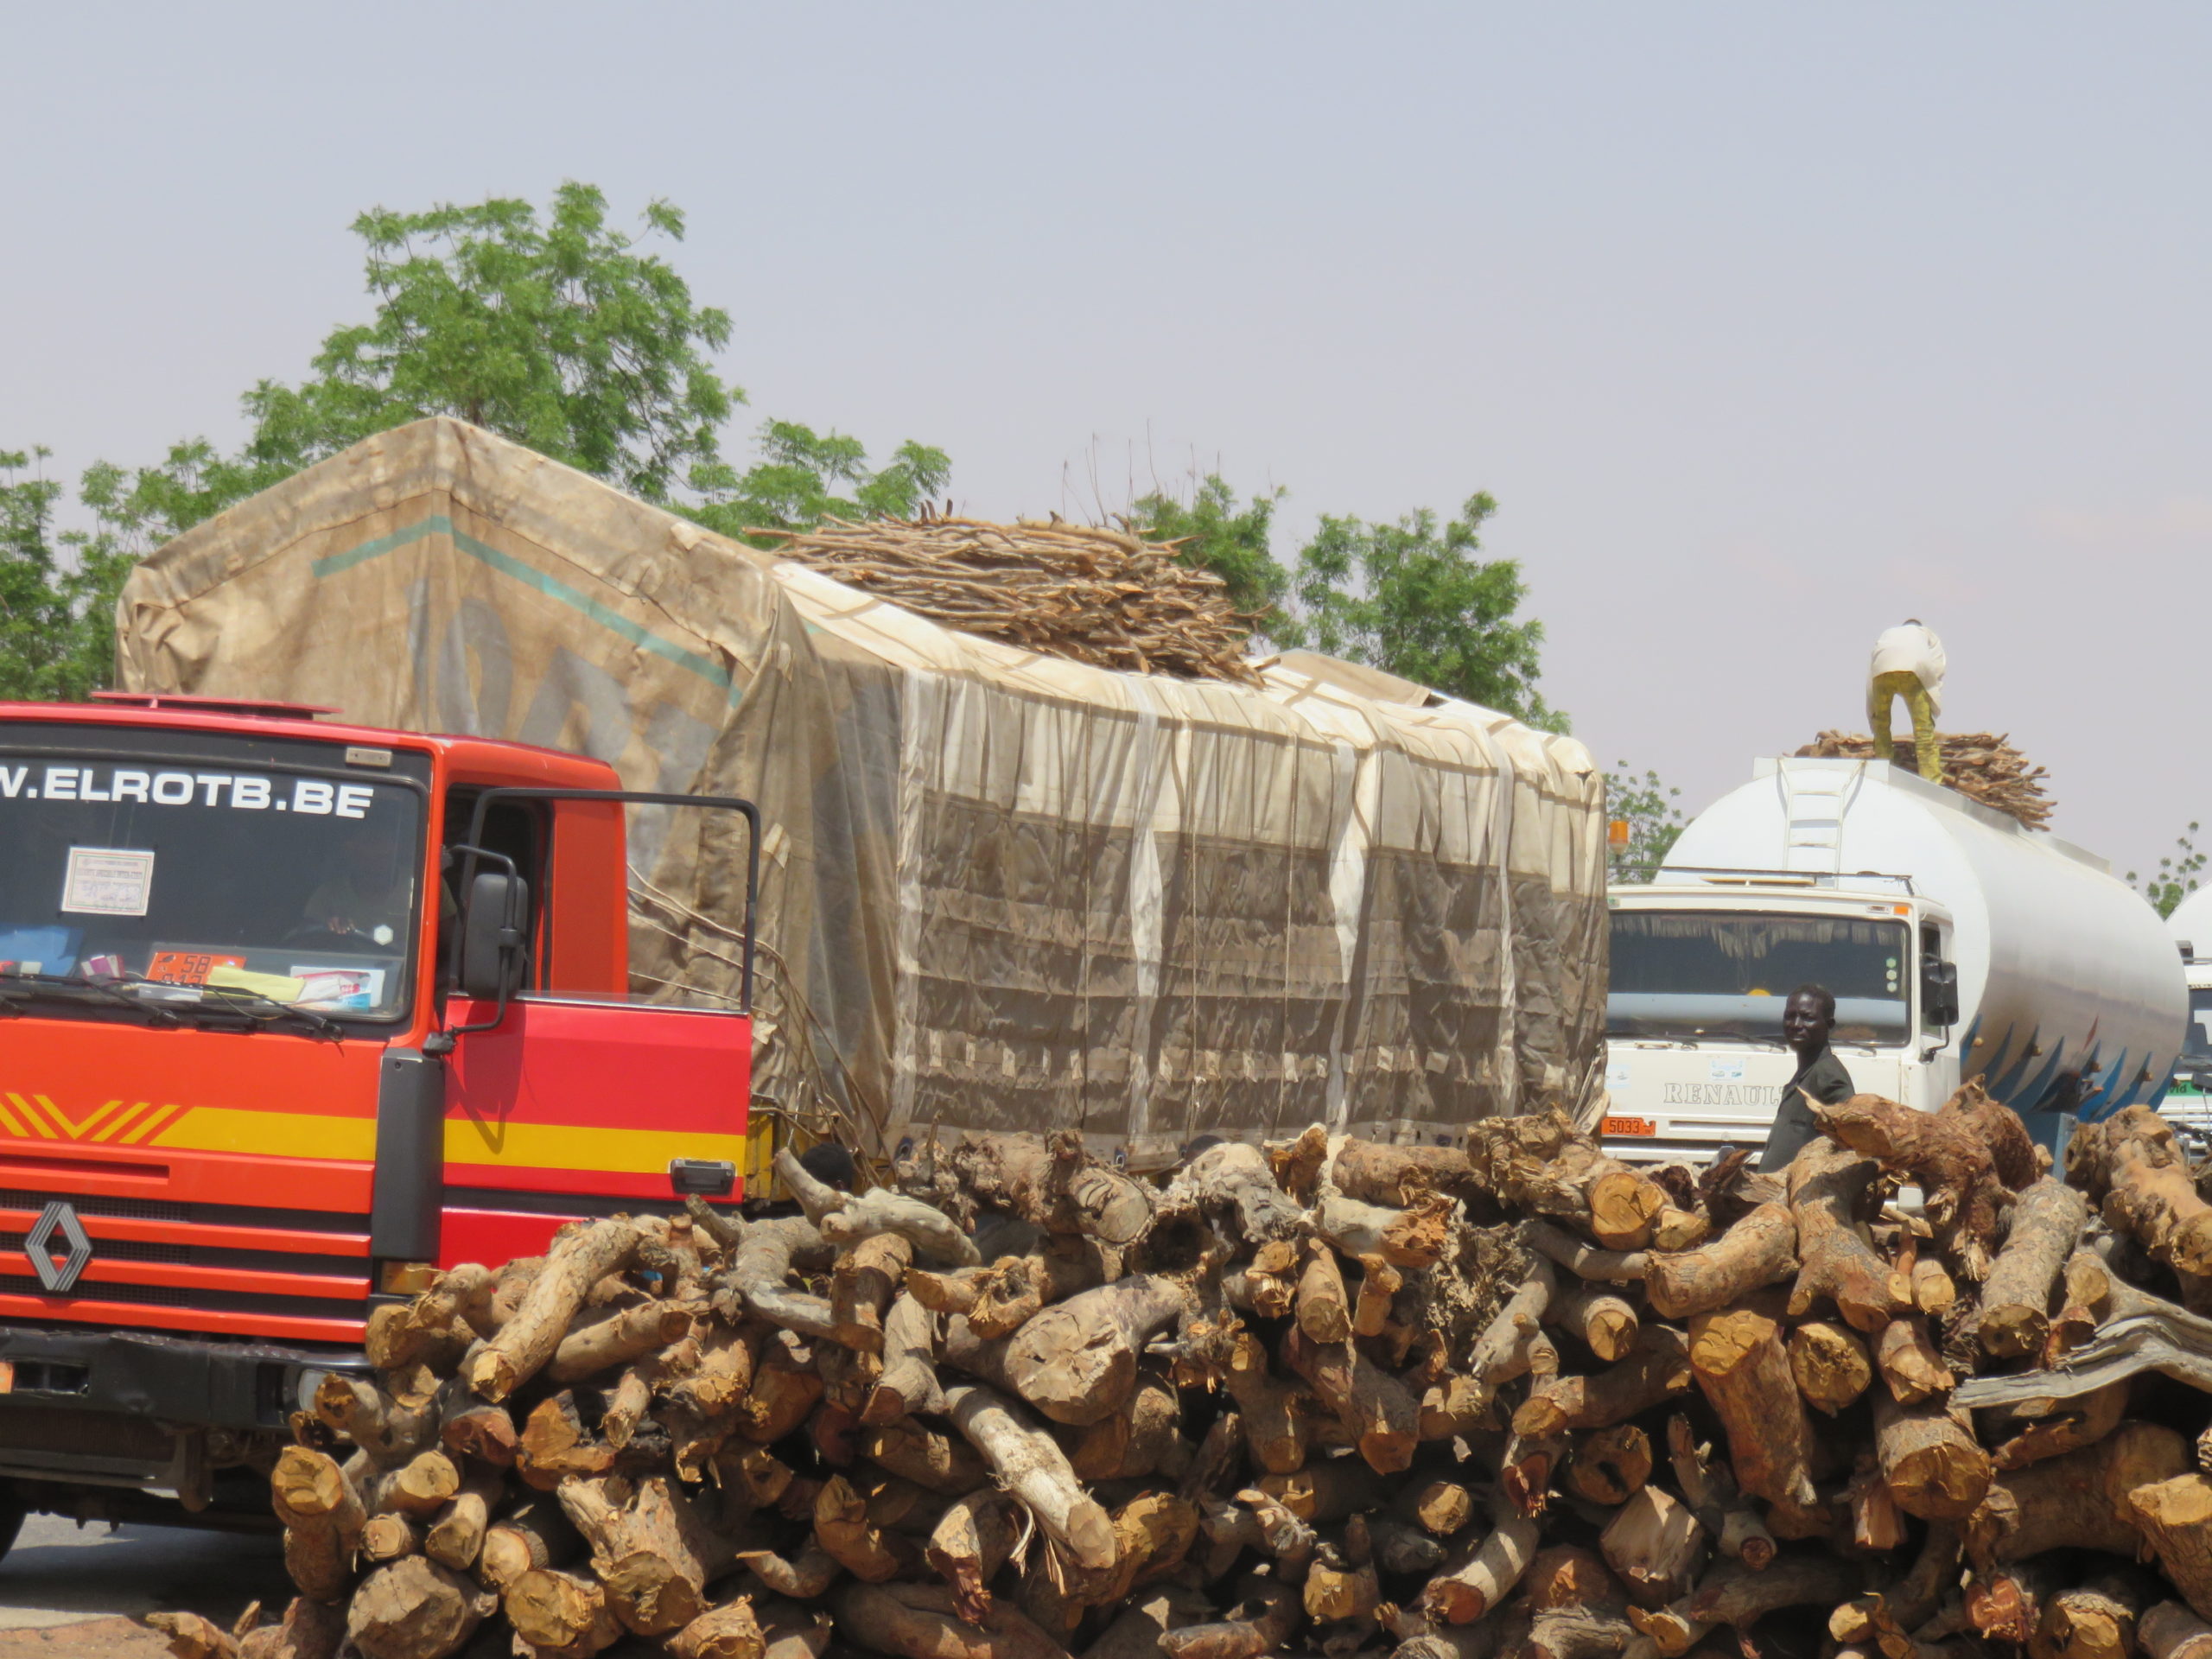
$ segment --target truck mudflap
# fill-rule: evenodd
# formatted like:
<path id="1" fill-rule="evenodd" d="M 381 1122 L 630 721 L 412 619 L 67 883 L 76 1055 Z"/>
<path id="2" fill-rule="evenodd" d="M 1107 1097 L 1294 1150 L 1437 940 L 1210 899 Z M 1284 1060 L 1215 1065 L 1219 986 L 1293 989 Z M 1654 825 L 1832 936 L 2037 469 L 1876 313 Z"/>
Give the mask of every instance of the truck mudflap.
<path id="1" fill-rule="evenodd" d="M 0 1326 L 0 1475 L 110 1484 L 157 1485 L 184 1491 L 198 1471 L 256 1433 L 283 1434 L 289 1414 L 302 1408 L 322 1375 L 334 1370 L 367 1371 L 366 1361 L 358 1350 L 313 1351 L 264 1344 L 212 1343 L 136 1332 Z"/>

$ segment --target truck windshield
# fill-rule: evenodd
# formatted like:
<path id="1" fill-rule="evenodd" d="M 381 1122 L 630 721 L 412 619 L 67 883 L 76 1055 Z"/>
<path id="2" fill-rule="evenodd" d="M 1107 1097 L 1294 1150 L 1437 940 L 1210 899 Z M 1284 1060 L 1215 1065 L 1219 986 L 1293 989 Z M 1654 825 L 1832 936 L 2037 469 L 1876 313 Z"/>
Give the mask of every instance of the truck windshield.
<path id="1" fill-rule="evenodd" d="M 208 734 L 16 726 L 0 731 L 0 988 L 21 976 L 62 992 L 74 981 L 120 982 L 128 996 L 79 995 L 72 1007 L 87 1017 L 131 1017 L 132 1002 L 299 1007 L 338 1019 L 391 1019 L 406 1005 L 422 861 L 419 794 L 385 772 L 344 776 L 336 746 L 252 742 Z M 330 769 L 322 776 L 303 775 L 297 765 Z M 35 747 L 15 741 L 35 730 Z M 208 754 L 238 758 L 209 765 Z"/>
<path id="2" fill-rule="evenodd" d="M 2212 1060 L 2212 987 L 2191 988 L 2190 992 L 2190 1019 L 2183 1046 L 2184 1056 L 2194 1060 Z"/>
<path id="3" fill-rule="evenodd" d="M 1807 982 L 1825 987 L 1837 999 L 1836 1040 L 1875 1044 L 1902 1044 L 1908 1035 L 1909 935 L 1904 923 L 1823 916 L 1624 909 L 1612 912 L 1607 1033 L 1615 1036 L 1752 1038 L 1781 1040 L 1783 1011 L 1790 991 Z"/>

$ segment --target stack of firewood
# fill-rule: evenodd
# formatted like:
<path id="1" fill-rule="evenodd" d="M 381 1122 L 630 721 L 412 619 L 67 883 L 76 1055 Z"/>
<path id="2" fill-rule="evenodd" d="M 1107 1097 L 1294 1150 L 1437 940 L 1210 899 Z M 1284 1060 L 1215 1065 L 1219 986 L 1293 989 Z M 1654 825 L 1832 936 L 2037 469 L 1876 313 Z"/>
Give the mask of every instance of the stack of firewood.
<path id="1" fill-rule="evenodd" d="M 2011 816 L 2031 830 L 2046 827 L 2055 804 L 2045 789 L 2046 769 L 2034 765 L 2011 743 L 2007 734 L 1937 734 L 1943 783 L 1985 805 Z M 1871 736 L 1829 730 L 1796 753 L 1801 757 L 1872 759 L 1875 752 Z M 1916 769 L 1914 745 L 1910 731 L 1897 735 L 1893 743 L 1893 762 L 1910 770 Z"/>
<path id="2" fill-rule="evenodd" d="M 1252 620 L 1237 613 L 1221 579 L 1177 556 L 1178 543 L 1149 543 L 1124 530 L 1043 520 L 1007 524 L 929 516 L 914 521 L 827 519 L 810 531 L 757 531 L 779 541 L 775 552 L 955 629 L 1099 666 L 1257 685 L 1260 677 L 1247 658 Z"/>
<path id="3" fill-rule="evenodd" d="M 1253 1659 L 1275 1650 L 1424 1659 L 1972 1659 L 1993 1644 L 2047 1659 L 2208 1659 L 2212 1639 L 2212 1480 L 2199 1472 L 2212 1329 L 2212 1219 L 2161 1120 L 2140 1108 L 2075 1135 L 2060 1179 L 2012 1115 L 1972 1087 L 1933 1115 L 1863 1096 L 1835 1107 L 1785 1173 L 1621 1164 L 1556 1113 L 1476 1124 L 1461 1147 L 1382 1147 L 1311 1130 L 1287 1143 L 1208 1145 L 1156 1185 L 1097 1161 L 1076 1136 L 977 1135 L 906 1149 L 892 1186 L 849 1196 L 779 1160 L 804 1215 L 745 1224 L 696 1201 L 684 1215 L 576 1224 L 541 1259 L 452 1270 L 413 1303 L 377 1310 L 365 1373 L 325 1382 L 274 1470 L 272 1492 L 299 1598 L 280 1624 L 230 1632 L 187 1617 L 165 1621 L 183 1659 L 582 1659 L 622 1644 L 687 1659 L 819 1659 L 829 1647 L 915 1659 Z"/>

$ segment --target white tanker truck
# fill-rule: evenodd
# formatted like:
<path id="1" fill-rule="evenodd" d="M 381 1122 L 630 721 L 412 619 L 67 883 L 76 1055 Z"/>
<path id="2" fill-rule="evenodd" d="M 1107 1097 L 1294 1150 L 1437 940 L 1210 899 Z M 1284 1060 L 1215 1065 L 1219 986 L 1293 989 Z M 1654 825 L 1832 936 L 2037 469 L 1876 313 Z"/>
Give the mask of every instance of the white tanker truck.
<path id="1" fill-rule="evenodd" d="M 2173 1085 L 2160 1109 L 2202 1151 L 2212 1147 L 2212 887 L 2194 891 L 2176 907 L 2166 925 L 2178 950 L 2189 990 L 2189 1018 L 2183 1045 Z"/>
<path id="2" fill-rule="evenodd" d="M 1705 1159 L 1722 1146 L 1761 1147 L 1796 1061 L 1780 1037 L 1783 1003 L 1799 983 L 1823 984 L 1838 1000 L 1834 1046 L 1859 1089 L 1932 1110 L 1966 1078 L 1979 1077 L 2056 1154 L 2073 1123 L 2163 1098 L 2183 1045 L 2189 1000 L 2179 956 L 2158 914 L 2089 853 L 1884 762 L 1797 758 L 1758 760 L 1752 778 L 1688 823 L 1653 883 L 1612 887 L 1605 1141 L 1615 1155 L 1640 1160 Z"/>

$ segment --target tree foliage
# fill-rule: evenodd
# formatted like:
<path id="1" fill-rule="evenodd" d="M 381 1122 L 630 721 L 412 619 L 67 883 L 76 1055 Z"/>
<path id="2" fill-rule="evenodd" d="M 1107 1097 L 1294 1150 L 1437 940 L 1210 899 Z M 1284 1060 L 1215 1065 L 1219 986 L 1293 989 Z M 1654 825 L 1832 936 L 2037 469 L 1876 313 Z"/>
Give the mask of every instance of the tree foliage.
<path id="1" fill-rule="evenodd" d="M 652 244 L 683 240 L 684 216 L 670 202 L 651 201 L 634 237 L 612 225 L 605 196 L 593 186 L 563 183 L 545 211 L 505 198 L 406 214 L 378 208 L 357 218 L 372 315 L 332 329 L 297 385 L 263 379 L 240 399 L 251 434 L 234 454 L 197 437 L 175 443 L 159 462 L 129 468 L 102 461 L 84 473 L 78 494 L 95 528 L 55 537 L 51 528 L 61 487 L 41 478 L 16 480 L 29 457 L 0 460 L 7 481 L 4 588 L 0 588 L 0 686 L 44 687 L 26 695 L 71 697 L 105 683 L 112 665 L 109 620 L 122 581 L 137 557 L 225 508 L 377 432 L 435 414 L 463 418 L 724 531 L 810 524 L 823 514 L 910 514 L 950 479 L 944 452 L 909 441 L 876 470 L 856 440 L 778 420 L 761 429 L 758 461 L 741 471 L 722 457 L 721 435 L 745 394 L 719 377 L 711 357 L 732 339 L 730 315 L 696 302 L 686 281 Z"/>
<path id="2" fill-rule="evenodd" d="M 1647 769 L 1639 778 L 1624 760 L 1605 773 L 1608 825 L 1625 824 L 1625 841 L 1609 840 L 1609 878 L 1617 882 L 1647 882 L 1651 880 L 1686 826 L 1676 803 L 1681 790 L 1666 785 L 1656 772 Z"/>
<path id="3" fill-rule="evenodd" d="M 2196 848 L 2194 839 L 2202 826 L 2193 820 L 2177 839 L 2173 853 L 2161 857 L 2156 872 L 2147 880 L 2131 870 L 2125 879 L 2151 903 L 2161 917 L 2170 917 L 2182 901 L 2202 885 L 2198 878 L 2206 867 L 2209 855 Z"/>
<path id="4" fill-rule="evenodd" d="M 1305 628 L 1288 607 L 1292 582 L 1290 572 L 1272 556 L 1271 539 L 1274 511 L 1288 493 L 1282 488 L 1252 497 L 1242 509 L 1230 486 L 1217 474 L 1198 480 L 1187 501 L 1159 489 L 1135 501 L 1128 517 L 1131 529 L 1149 539 L 1181 542 L 1179 556 L 1221 577 L 1237 610 L 1254 619 L 1255 632 L 1280 649 L 1304 644 Z"/>

